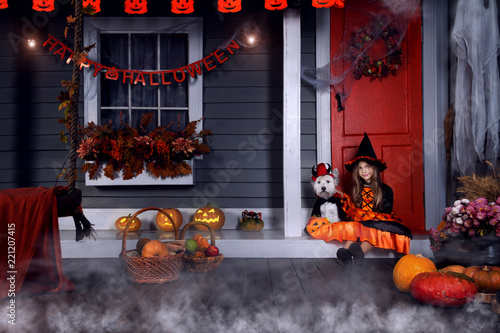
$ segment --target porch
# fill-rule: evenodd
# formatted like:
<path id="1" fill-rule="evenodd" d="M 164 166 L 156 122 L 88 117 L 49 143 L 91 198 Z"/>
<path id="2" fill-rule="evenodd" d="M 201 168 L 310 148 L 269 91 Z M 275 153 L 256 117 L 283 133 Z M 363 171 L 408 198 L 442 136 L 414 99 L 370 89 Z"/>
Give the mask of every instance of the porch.
<path id="1" fill-rule="evenodd" d="M 260 232 L 245 232 L 238 228 L 238 220 L 241 215 L 242 209 L 224 209 L 226 220 L 223 228 L 215 233 L 215 241 L 217 246 L 226 258 L 335 258 L 337 249 L 342 245 L 338 242 L 326 242 L 315 239 L 304 233 L 298 236 L 287 236 L 284 228 L 288 227 L 284 220 L 283 211 L 279 209 L 268 209 L 260 210 L 266 227 Z M 123 233 L 115 229 L 114 222 L 119 217 L 134 213 L 139 209 L 88 209 L 83 211 L 94 226 L 96 233 L 96 239 L 86 238 L 79 242 L 75 242 L 75 230 L 74 223 L 71 217 L 59 218 L 62 258 L 116 258 L 122 250 Z M 137 232 L 129 232 L 126 241 L 126 250 L 134 249 L 138 240 L 144 238 L 165 240 L 172 240 L 176 237 L 173 232 L 163 232 L 156 227 L 155 219 L 157 211 L 147 211 L 139 215 L 143 225 Z M 430 248 L 428 234 L 416 234 L 412 241 L 410 251 L 413 255 L 419 253 L 432 259 L 433 254 Z M 393 251 L 374 249 L 368 253 L 367 258 L 396 258 L 401 256 Z M 303 208 L 301 216 L 287 225 L 298 225 L 302 231 L 310 214 L 310 208 Z M 195 233 L 200 233 L 207 238 L 211 237 L 208 232 L 201 232 L 194 228 L 186 231 L 184 239 L 191 238 Z M 194 215 L 195 209 L 180 209 L 184 218 L 188 220 Z M 188 222 L 184 221 L 181 228 Z"/>
<path id="2" fill-rule="evenodd" d="M 393 284 L 392 271 L 397 259 L 366 259 L 364 266 L 342 266 L 337 259 L 261 258 L 226 258 L 215 271 L 207 273 L 181 272 L 178 280 L 163 284 L 135 284 L 128 282 L 118 258 L 100 259 L 63 259 L 65 273 L 75 284 L 76 290 L 68 293 L 27 296 L 16 296 L 16 326 L 10 326 L 4 317 L 0 325 L 2 332 L 227 332 L 417 332 L 479 332 L 494 331 L 500 323 L 500 315 L 492 312 L 491 304 L 475 302 L 461 309 L 439 308 L 420 304 L 408 294 L 399 292 Z M 0 306 L 5 309 L 8 300 L 0 300 Z"/>

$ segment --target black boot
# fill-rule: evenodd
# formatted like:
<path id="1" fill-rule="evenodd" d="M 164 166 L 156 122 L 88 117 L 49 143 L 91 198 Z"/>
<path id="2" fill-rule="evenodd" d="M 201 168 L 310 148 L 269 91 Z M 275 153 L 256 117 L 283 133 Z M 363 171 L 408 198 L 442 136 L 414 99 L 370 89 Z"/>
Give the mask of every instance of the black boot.
<path id="1" fill-rule="evenodd" d="M 337 252 L 337 258 L 345 265 L 352 264 L 352 255 L 348 249 L 344 248 L 340 248 Z"/>
<path id="2" fill-rule="evenodd" d="M 355 243 L 354 243 L 349 246 L 349 252 L 352 254 L 354 263 L 358 263 L 362 264 L 364 261 L 364 253 L 362 249 L 359 244 Z"/>

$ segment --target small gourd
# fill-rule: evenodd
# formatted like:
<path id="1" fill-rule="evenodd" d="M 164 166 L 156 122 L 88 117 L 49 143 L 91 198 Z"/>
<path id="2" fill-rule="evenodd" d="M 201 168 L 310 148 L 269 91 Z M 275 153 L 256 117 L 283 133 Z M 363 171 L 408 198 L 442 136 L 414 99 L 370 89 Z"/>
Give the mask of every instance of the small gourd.
<path id="1" fill-rule="evenodd" d="M 263 222 L 261 213 L 256 213 L 252 211 L 250 211 L 250 212 L 246 210 L 242 212 L 242 217 L 240 220 L 241 229 L 244 231 L 256 232 L 261 231 L 264 227 L 264 222 Z"/>

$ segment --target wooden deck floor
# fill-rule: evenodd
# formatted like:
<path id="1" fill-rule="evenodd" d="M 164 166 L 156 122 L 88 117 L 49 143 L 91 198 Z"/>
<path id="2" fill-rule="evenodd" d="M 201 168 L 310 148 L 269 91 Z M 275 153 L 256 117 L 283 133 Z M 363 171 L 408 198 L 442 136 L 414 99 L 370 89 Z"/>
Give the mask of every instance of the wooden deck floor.
<path id="1" fill-rule="evenodd" d="M 119 259 L 64 259 L 65 273 L 76 285 L 76 290 L 68 293 L 16 297 L 16 326 L 7 325 L 6 315 L 1 316 L 0 331 L 5 332 L 188 332 L 422 332 L 497 332 L 500 325 L 500 314 L 492 313 L 490 304 L 475 303 L 460 309 L 446 309 L 419 304 L 408 294 L 399 292 L 393 285 L 392 272 L 396 259 L 366 259 L 365 267 L 343 266 L 335 259 L 225 259 L 216 271 L 207 273 L 182 272 L 177 280 L 166 284 L 131 284 L 122 271 Z M 0 306 L 5 311 L 7 303 L 1 299 Z"/>

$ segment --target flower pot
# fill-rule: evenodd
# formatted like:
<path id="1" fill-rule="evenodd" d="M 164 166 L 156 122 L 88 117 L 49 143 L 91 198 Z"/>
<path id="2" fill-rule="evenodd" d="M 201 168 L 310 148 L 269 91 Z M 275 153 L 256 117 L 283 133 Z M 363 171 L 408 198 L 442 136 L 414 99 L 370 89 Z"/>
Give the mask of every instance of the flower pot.
<path id="1" fill-rule="evenodd" d="M 500 237 L 490 236 L 482 236 L 473 240 L 453 239 L 448 240 L 446 246 L 438 250 L 434 250 L 434 260 L 437 268 L 441 268 L 450 265 L 458 264 L 464 266 L 479 266 L 483 265 L 500 266 Z M 433 242 L 432 237 L 430 237 L 432 243 Z"/>

